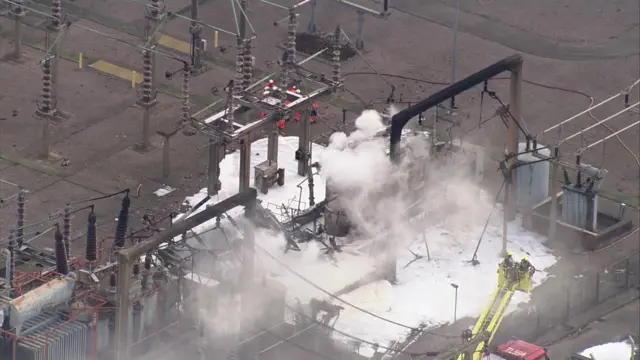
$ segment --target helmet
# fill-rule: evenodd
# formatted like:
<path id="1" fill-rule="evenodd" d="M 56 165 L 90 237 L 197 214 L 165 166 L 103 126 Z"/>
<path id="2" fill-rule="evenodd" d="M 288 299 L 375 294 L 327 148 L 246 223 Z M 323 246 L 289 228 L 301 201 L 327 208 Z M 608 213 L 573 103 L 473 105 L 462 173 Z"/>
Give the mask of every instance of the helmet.
<path id="1" fill-rule="evenodd" d="M 510 250 L 508 253 L 507 251 L 507 256 L 513 256 L 513 254 Z"/>
<path id="2" fill-rule="evenodd" d="M 524 261 L 528 261 L 528 256 L 524 256 L 522 260 Z"/>

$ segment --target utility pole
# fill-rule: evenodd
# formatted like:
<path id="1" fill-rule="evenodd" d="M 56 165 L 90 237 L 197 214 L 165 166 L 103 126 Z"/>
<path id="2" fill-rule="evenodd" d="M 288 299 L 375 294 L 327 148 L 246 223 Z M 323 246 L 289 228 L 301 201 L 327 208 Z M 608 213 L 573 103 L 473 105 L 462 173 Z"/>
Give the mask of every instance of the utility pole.
<path id="1" fill-rule="evenodd" d="M 257 200 L 254 199 L 245 205 L 245 216 L 247 220 L 244 230 L 244 235 L 242 245 L 242 256 L 243 264 L 241 277 L 242 277 L 243 294 L 241 300 L 241 333 L 247 334 L 253 331 L 251 322 L 252 316 L 246 316 L 253 313 L 254 303 L 252 293 L 253 286 L 254 270 L 255 246 L 255 239 L 253 225 L 255 218 Z"/>
<path id="2" fill-rule="evenodd" d="M 558 193 L 557 186 L 558 166 L 559 153 L 559 149 L 556 145 L 553 149 L 553 157 L 551 160 L 552 171 L 551 176 L 551 205 L 549 221 L 548 240 L 554 242 L 556 239 L 558 203 L 557 194 Z"/>
<path id="3" fill-rule="evenodd" d="M 22 22 L 25 14 L 25 10 L 22 6 L 24 0 L 15 0 L 11 10 L 11 16 L 14 20 L 14 34 L 15 38 L 14 47 L 13 59 L 16 61 L 22 61 Z"/>

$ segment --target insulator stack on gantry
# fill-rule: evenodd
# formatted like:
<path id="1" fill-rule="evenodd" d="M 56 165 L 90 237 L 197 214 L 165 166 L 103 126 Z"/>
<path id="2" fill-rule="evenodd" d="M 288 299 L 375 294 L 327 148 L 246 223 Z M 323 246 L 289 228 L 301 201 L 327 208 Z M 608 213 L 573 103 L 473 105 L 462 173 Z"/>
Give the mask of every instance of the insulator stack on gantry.
<path id="1" fill-rule="evenodd" d="M 297 18 L 295 10 L 292 6 L 289 10 L 289 18 L 287 34 L 287 40 L 285 46 L 285 56 L 282 64 L 281 79 L 280 79 L 282 91 L 279 92 L 280 96 L 280 109 L 283 114 L 285 113 L 285 109 L 286 91 L 289 87 L 290 75 L 290 71 L 292 70 L 295 63 L 296 46 Z"/>
<path id="2" fill-rule="evenodd" d="M 51 63 L 51 59 L 48 55 L 42 64 L 43 76 L 42 75 L 43 85 L 41 95 L 41 104 L 43 113 L 49 113 L 52 108 L 52 82 Z"/>
<path id="3" fill-rule="evenodd" d="M 62 18 L 62 5 L 61 0 L 53 0 L 51 11 L 51 24 L 50 24 L 52 28 L 56 29 L 60 27 Z"/>
<path id="4" fill-rule="evenodd" d="M 341 82 L 341 74 L 340 49 L 341 27 L 337 26 L 334 33 L 332 44 L 332 57 L 331 61 L 332 73 L 332 81 L 336 83 Z"/>
<path id="5" fill-rule="evenodd" d="M 20 189 L 18 194 L 17 201 L 17 224 L 16 239 L 18 246 L 22 246 L 24 239 L 25 210 L 26 202 L 26 190 Z"/>
<path id="6" fill-rule="evenodd" d="M 245 39 L 243 49 L 244 47 L 243 58 L 243 70 L 242 85 L 242 89 L 247 89 L 251 85 L 253 74 L 253 59 L 251 49 L 252 44 L 250 39 Z"/>
<path id="7" fill-rule="evenodd" d="M 142 92 L 142 101 L 149 104 L 152 100 L 153 94 L 152 95 L 153 81 L 153 63 L 151 51 L 147 50 L 142 52 L 143 71 Z"/>
<path id="8" fill-rule="evenodd" d="M 238 36 L 237 39 L 236 65 L 235 80 L 232 89 L 232 96 L 236 97 L 241 95 L 243 88 L 244 63 L 245 43 L 243 39 Z"/>
<path id="9" fill-rule="evenodd" d="M 182 93 L 181 116 L 181 121 L 183 128 L 183 133 L 188 136 L 195 135 L 196 131 L 191 121 L 191 117 L 190 90 L 190 85 L 191 69 L 189 65 L 185 63 L 183 68 L 182 75 L 183 79 L 182 84 Z"/>

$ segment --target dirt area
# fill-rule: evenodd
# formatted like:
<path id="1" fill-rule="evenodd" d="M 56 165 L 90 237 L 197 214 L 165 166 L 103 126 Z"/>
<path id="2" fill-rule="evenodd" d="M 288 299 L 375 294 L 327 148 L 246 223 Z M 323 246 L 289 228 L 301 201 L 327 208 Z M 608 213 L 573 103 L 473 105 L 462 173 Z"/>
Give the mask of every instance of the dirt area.
<path id="1" fill-rule="evenodd" d="M 27 222 L 43 220 L 61 210 L 65 203 L 111 194 L 123 189 L 136 189 L 141 185 L 140 196 L 133 200 L 132 228 L 140 225 L 143 214 L 160 216 L 177 209 L 182 200 L 206 185 L 206 140 L 203 136 L 187 137 L 179 135 L 171 140 L 172 172 L 168 178 L 161 178 L 161 137 L 153 135 L 153 150 L 143 154 L 132 149 L 140 137 L 142 114 L 136 103 L 138 93 L 128 82 L 97 73 L 87 65 L 101 59 L 140 72 L 142 40 L 135 37 L 144 30 L 144 5 L 135 1 L 113 0 L 75 0 L 62 5 L 75 23 L 61 44 L 59 79 L 59 108 L 70 115 L 69 119 L 52 124 L 52 159 L 38 160 L 42 120 L 33 117 L 43 84 L 40 66 L 44 41 L 43 22 L 31 13 L 30 27 L 23 27 L 24 57 L 18 64 L 5 56 L 12 51 L 13 22 L 0 17 L 0 127 L 0 178 L 28 189 Z M 530 133 L 535 134 L 588 107 L 591 97 L 600 101 L 622 90 L 640 77 L 638 46 L 638 1 L 620 0 L 599 3 L 591 1 L 462 1 L 457 42 L 456 80 L 518 51 L 524 55 L 523 118 Z M 440 89 L 452 80 L 452 31 L 448 27 L 455 19 L 455 0 L 427 1 L 395 0 L 388 20 L 367 17 L 364 25 L 365 61 L 357 55 L 342 66 L 346 91 L 320 110 L 324 121 L 314 125 L 314 136 L 325 133 L 342 123 L 342 108 L 349 109 L 347 122 L 352 122 L 358 110 L 370 103 L 383 104 L 394 86 L 394 98 L 413 103 Z M 218 29 L 220 45 L 231 49 L 224 53 L 212 47 L 215 28 L 204 25 L 203 34 L 209 45 L 205 60 L 205 72 L 191 80 L 193 112 L 218 98 L 211 88 L 222 89 L 233 77 L 235 57 L 234 49 L 236 27 L 230 2 L 201 0 L 199 18 Z M 286 10 L 253 0 L 248 11 L 248 34 L 256 34 L 253 52 L 256 58 L 256 78 L 278 70 L 275 62 L 283 54 L 279 46 L 286 37 Z M 457 97 L 458 111 L 453 120 L 459 123 L 453 134 L 499 150 L 504 146 L 505 130 L 498 120 L 489 122 L 478 131 L 478 120 L 492 116 L 498 105 L 494 99 L 482 98 L 480 86 Z M 609 169 L 603 188 L 628 199 L 638 199 L 639 165 L 620 141 L 614 139 L 583 154 L 582 161 Z M 156 61 L 159 87 L 158 102 L 152 113 L 153 130 L 171 128 L 180 118 L 180 76 L 165 80 L 164 73 L 179 70 L 186 55 L 160 46 Z M 331 32 L 339 24 L 349 36 L 342 41 L 355 41 L 357 31 L 356 12 L 343 5 L 323 0 L 315 11 L 318 31 Z M 637 238 L 633 238 L 596 254 L 568 256 L 579 269 L 589 264 L 605 264 L 639 249 Z M 102 238 L 111 236 L 122 195 L 95 202 Z M 622 109 L 622 101 L 616 101 L 562 128 L 562 135 L 570 134 Z M 567 162 L 573 162 L 576 148 L 612 133 L 600 126 L 562 146 Z M 179 40 L 189 40 L 189 20 L 173 16 L 160 31 Z M 15 202 L 9 200 L 0 204 L 0 239 L 15 222 Z M 86 214 L 80 211 L 73 220 L 74 237 L 79 241 L 74 253 L 81 253 Z M 621 135 L 620 140 L 638 157 L 640 130 L 636 128 Z M 508 103 L 508 81 L 497 79 L 488 84 L 503 102 Z M 608 123 L 614 132 L 637 119 L 637 114 L 631 112 Z M 309 11 L 305 5 L 297 10 L 300 33 L 307 30 Z M 188 1 L 170 2 L 168 10 L 189 16 Z M 330 73 L 327 64 L 315 60 L 304 65 L 308 69 Z M 152 192 L 166 184 L 178 190 L 159 198 Z M 34 241 L 40 246 L 51 246 L 53 236 L 45 235 Z M 29 4 L 48 11 L 49 3 L 41 0 Z M 561 135 L 556 133 L 539 139 L 546 145 Z M 11 185 L 2 184 L 0 195 L 13 193 Z M 78 53 L 84 53 L 84 69 L 78 69 Z M 298 133 L 294 123 L 287 128 L 286 134 Z M 377 8 L 375 0 L 359 2 Z M 283 0 L 278 3 L 286 7 L 296 2 Z M 415 347 L 429 349 L 429 340 Z M 44 232 L 55 219 L 42 226 Z"/>

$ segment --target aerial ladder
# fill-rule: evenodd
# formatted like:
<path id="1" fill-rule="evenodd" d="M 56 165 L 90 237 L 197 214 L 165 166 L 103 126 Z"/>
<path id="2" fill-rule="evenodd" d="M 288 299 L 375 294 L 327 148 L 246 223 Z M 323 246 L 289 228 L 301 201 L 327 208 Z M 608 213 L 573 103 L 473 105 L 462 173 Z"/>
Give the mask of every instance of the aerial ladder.
<path id="1" fill-rule="evenodd" d="M 515 292 L 519 291 L 530 293 L 532 289 L 532 276 L 536 269 L 529 263 L 526 257 L 519 262 L 514 262 L 511 254 L 508 254 L 500 264 L 498 270 L 498 284 L 489 301 L 485 307 L 472 330 L 467 330 L 463 337 L 467 342 L 474 345 L 467 351 L 463 351 L 457 358 L 457 360 L 481 360 L 488 351 L 488 345 L 492 340 L 500 325 L 505 315 L 508 306 Z"/>

